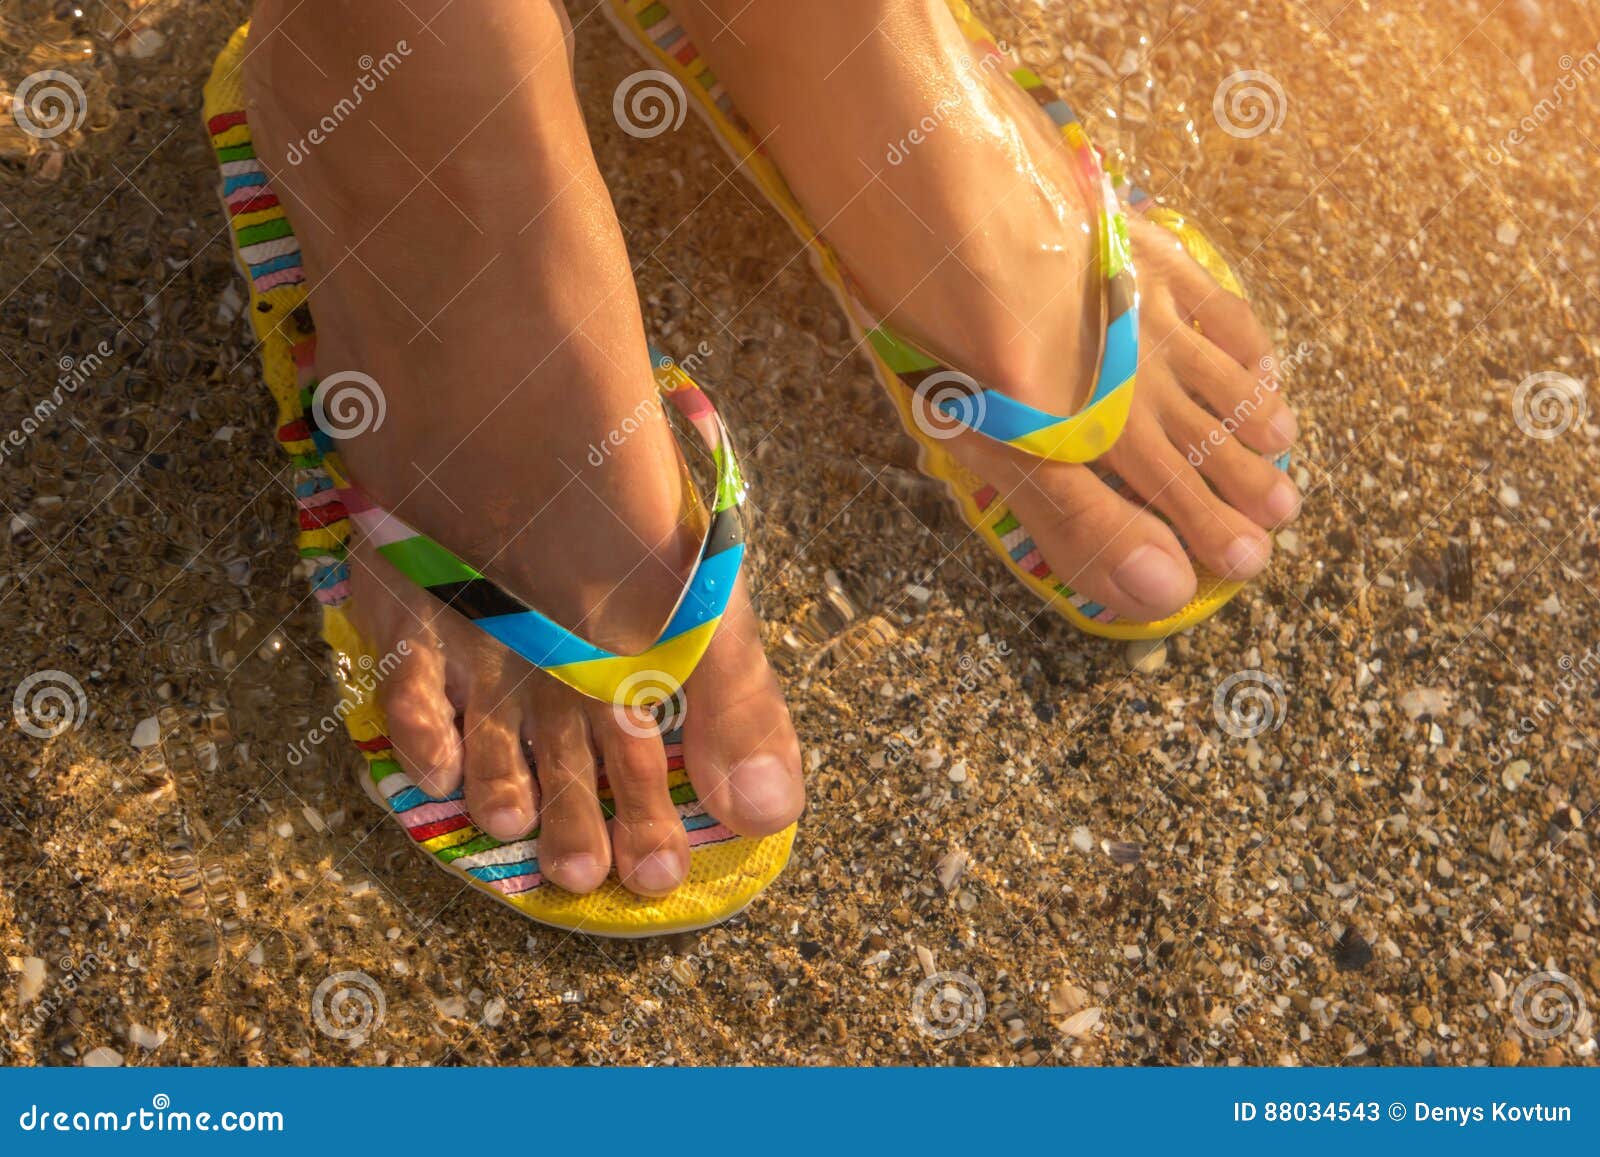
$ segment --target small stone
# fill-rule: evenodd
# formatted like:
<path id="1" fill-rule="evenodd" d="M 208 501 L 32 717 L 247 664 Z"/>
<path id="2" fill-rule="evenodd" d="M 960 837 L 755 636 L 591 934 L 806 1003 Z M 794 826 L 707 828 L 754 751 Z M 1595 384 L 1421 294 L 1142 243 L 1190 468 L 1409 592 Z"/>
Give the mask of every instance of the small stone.
<path id="1" fill-rule="evenodd" d="M 1516 244 L 1520 236 L 1520 228 L 1513 221 L 1503 221 L 1498 225 L 1495 235 L 1497 241 L 1501 244 L 1508 247 Z"/>
<path id="2" fill-rule="evenodd" d="M 1076 1038 L 1087 1036 L 1102 1021 L 1103 1009 L 1097 1005 L 1082 1010 L 1068 1017 L 1058 1026 L 1063 1035 Z"/>
<path id="3" fill-rule="evenodd" d="M 139 721 L 131 737 L 131 742 L 134 747 L 143 749 L 155 746 L 160 743 L 161 733 L 159 720 L 154 715 Z"/>
<path id="4" fill-rule="evenodd" d="M 502 1023 L 506 1009 L 506 1003 L 502 998 L 496 997 L 486 1001 L 483 1010 L 483 1023 L 490 1028 L 497 1027 Z"/>
<path id="5" fill-rule="evenodd" d="M 1514 1067 L 1520 1064 L 1522 1057 L 1522 1049 L 1518 1042 L 1512 1039 L 1504 1039 L 1495 1046 L 1492 1055 L 1492 1063 L 1498 1067 Z"/>
<path id="6" fill-rule="evenodd" d="M 1338 941 L 1335 952 L 1335 962 L 1340 971 L 1360 971 L 1369 965 L 1374 958 L 1374 952 L 1370 943 L 1356 930 L 1347 928 Z"/>
<path id="7" fill-rule="evenodd" d="M 1168 652 L 1167 644 L 1165 639 L 1130 640 L 1125 651 L 1126 659 L 1131 668 L 1141 673 L 1148 674 L 1161 670 L 1166 664 Z"/>
<path id="8" fill-rule="evenodd" d="M 1274 537 L 1277 546 L 1290 554 L 1299 554 L 1301 542 L 1298 532 L 1291 529 L 1277 531 Z"/>
<path id="9" fill-rule="evenodd" d="M 129 1024 L 128 1033 L 128 1038 L 131 1043 L 146 1051 L 153 1051 L 161 1046 L 168 1038 L 168 1034 L 163 1031 L 150 1028 L 137 1022 Z"/>
<path id="10" fill-rule="evenodd" d="M 319 833 L 326 833 L 328 829 L 321 815 L 310 804 L 302 805 L 302 813 L 306 820 L 313 830 Z"/>
<path id="11" fill-rule="evenodd" d="M 1073 829 L 1070 839 L 1073 846 L 1078 852 L 1089 853 L 1094 849 L 1094 841 L 1091 833 L 1087 827 L 1079 826 Z"/>
<path id="12" fill-rule="evenodd" d="M 82 1058 L 82 1066 L 87 1067 L 119 1067 L 123 1065 L 124 1058 L 122 1054 L 116 1050 L 108 1047 L 102 1046 L 91 1050 Z"/>
<path id="13" fill-rule="evenodd" d="M 286 820 L 279 822 L 275 828 L 276 834 L 281 838 L 287 839 L 292 837 L 294 833 L 293 824 Z"/>
<path id="14" fill-rule="evenodd" d="M 466 1014 L 467 1008 L 465 999 L 459 995 L 452 995 L 446 998 L 435 1000 L 436 1010 L 443 1016 L 452 1019 L 460 1019 Z"/>
<path id="15" fill-rule="evenodd" d="M 1431 1009 L 1424 1005 L 1417 1005 L 1410 1010 L 1410 1018 L 1416 1026 L 1426 1031 L 1432 1027 L 1435 1021 Z"/>
<path id="16" fill-rule="evenodd" d="M 969 858 L 964 850 L 956 849 L 943 856 L 936 867 L 936 875 L 942 888 L 948 893 L 954 889 L 964 872 Z"/>
<path id="17" fill-rule="evenodd" d="M 1502 486 L 1498 492 L 1498 497 L 1501 503 L 1507 507 L 1515 509 L 1521 505 L 1520 492 L 1508 484 Z"/>
<path id="18" fill-rule="evenodd" d="M 1531 765 L 1528 760 L 1520 759 L 1508 763 L 1503 770 L 1501 777 L 1503 785 L 1507 790 L 1517 790 L 1525 781 L 1531 770 Z"/>
<path id="19" fill-rule="evenodd" d="M 1069 1016 L 1077 1013 L 1087 1007 L 1090 997 L 1087 991 L 1071 983 L 1063 983 L 1052 987 L 1049 1000 L 1049 1010 L 1053 1016 Z"/>
<path id="20" fill-rule="evenodd" d="M 37 999 L 43 988 L 46 975 L 46 963 L 41 957 L 29 956 L 22 961 L 18 984 L 17 997 L 19 1005 L 26 1005 Z"/>
<path id="21" fill-rule="evenodd" d="M 955 761 L 948 769 L 946 773 L 951 782 L 959 784 L 966 782 L 968 775 L 968 771 L 967 766 L 964 761 Z"/>

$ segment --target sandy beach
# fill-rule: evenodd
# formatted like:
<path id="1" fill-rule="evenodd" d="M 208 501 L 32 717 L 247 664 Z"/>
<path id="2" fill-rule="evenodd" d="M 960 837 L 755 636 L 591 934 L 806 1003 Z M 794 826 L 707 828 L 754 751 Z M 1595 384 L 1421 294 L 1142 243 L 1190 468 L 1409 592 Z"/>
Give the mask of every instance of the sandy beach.
<path id="1" fill-rule="evenodd" d="M 0 803 L 0 1059 L 12 1064 L 1593 1065 L 1600 990 L 1600 542 L 1594 389 L 1600 362 L 1600 13 L 1564 0 L 1390 6 L 1295 0 L 973 3 L 1000 40 L 1071 99 L 1102 146 L 1125 152 L 1141 185 L 1195 217 L 1238 268 L 1275 342 L 1303 434 L 1292 468 L 1306 502 L 1267 574 L 1207 625 L 1150 647 L 1080 636 L 1011 580 L 915 467 L 915 452 L 800 247 L 695 119 L 647 140 L 621 131 L 612 94 L 641 64 L 585 0 L 572 0 L 584 111 L 627 238 L 652 339 L 671 352 L 702 351 L 699 375 L 739 439 L 754 487 L 752 580 L 805 752 L 810 798 L 790 866 L 763 898 L 722 928 L 652 941 L 602 941 L 533 925 L 433 869 L 355 784 L 359 756 L 341 739 L 288 758 L 334 699 L 294 536 L 293 494 L 244 319 L 199 98 L 212 58 L 249 6 L 172 0 L 70 6 L 21 0 L 0 13 L 0 89 L 52 68 L 80 83 L 87 113 L 73 131 L 39 140 L 0 115 L 0 623 L 4 623 Z"/>

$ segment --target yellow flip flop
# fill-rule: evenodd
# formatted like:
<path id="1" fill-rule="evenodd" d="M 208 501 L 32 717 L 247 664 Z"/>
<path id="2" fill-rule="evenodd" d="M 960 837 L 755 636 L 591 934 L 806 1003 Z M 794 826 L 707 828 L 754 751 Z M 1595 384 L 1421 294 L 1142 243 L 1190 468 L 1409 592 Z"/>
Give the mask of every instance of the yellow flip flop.
<path id="1" fill-rule="evenodd" d="M 671 359 L 654 352 L 656 379 L 664 397 L 706 440 L 718 469 L 716 496 L 701 555 L 671 620 L 654 646 L 635 656 L 618 656 L 586 642 L 500 588 L 436 542 L 376 506 L 346 474 L 335 444 L 341 400 L 335 387 L 361 387 L 349 373 L 318 380 L 315 367 L 316 340 L 298 242 L 254 149 L 244 109 L 241 72 L 249 25 L 237 29 L 218 58 L 205 88 L 204 117 L 221 169 L 223 204 L 231 222 L 235 256 L 250 288 L 249 316 L 277 413 L 277 439 L 294 464 L 299 526 L 298 553 L 312 565 L 312 590 L 322 606 L 323 638 L 333 650 L 341 698 L 337 712 L 366 761 L 365 788 L 436 866 L 537 922 L 598 936 L 638 937 L 695 930 L 736 915 L 775 879 L 788 860 L 796 827 L 755 841 L 737 836 L 706 812 L 689 780 L 671 702 L 715 631 L 745 551 L 740 509 L 746 492 L 729 437 L 708 398 Z M 396 763 L 375 691 L 399 658 L 379 655 L 354 626 L 346 556 L 353 534 L 362 535 L 411 580 L 552 676 L 589 696 L 654 713 L 668 757 L 669 789 L 691 845 L 688 880 L 669 896 L 648 899 L 629 892 L 612 878 L 590 895 L 570 894 L 544 880 L 538 868 L 538 833 L 504 844 L 476 828 L 459 791 L 441 800 L 424 795 Z M 601 808 L 611 815 L 610 789 L 601 776 Z M 345 396 L 342 406 L 373 404 L 373 397 Z"/>
<path id="2" fill-rule="evenodd" d="M 1071 416 L 1049 415 L 980 386 L 972 376 L 945 365 L 884 325 L 863 323 L 872 314 L 853 291 L 848 272 L 794 197 L 781 173 L 762 150 L 729 96 L 664 0 L 608 0 L 603 10 L 620 33 L 646 60 L 672 77 L 731 157 L 807 245 L 814 267 L 841 305 L 906 429 L 919 445 L 919 468 L 943 484 L 968 525 L 1030 590 L 1084 632 L 1113 639 L 1162 638 L 1202 622 L 1231 600 L 1246 584 L 1215 577 L 1196 564 L 1197 594 L 1173 616 L 1149 623 L 1125 619 L 1071 589 L 1054 575 L 1028 533 L 994 488 L 959 464 L 943 445 L 954 431 L 973 430 L 1040 458 L 1089 463 L 1109 449 L 1123 430 L 1135 385 L 1137 354 L 1137 301 L 1122 202 L 1128 200 L 1149 219 L 1173 231 L 1191 255 L 1228 292 L 1244 297 L 1239 279 L 1198 227 L 1175 211 L 1150 205 L 1115 172 L 1107 172 L 1070 107 L 1029 68 L 1008 66 L 1009 75 L 1057 124 L 1087 194 L 1098 201 L 1099 257 L 1106 328 L 1096 380 L 1084 407 Z M 1011 64 L 963 0 L 946 0 L 955 18 L 979 54 Z M 1112 488 L 1122 489 L 1121 479 L 1104 474 Z M 1273 464 L 1286 469 L 1290 456 L 1284 453 Z"/>

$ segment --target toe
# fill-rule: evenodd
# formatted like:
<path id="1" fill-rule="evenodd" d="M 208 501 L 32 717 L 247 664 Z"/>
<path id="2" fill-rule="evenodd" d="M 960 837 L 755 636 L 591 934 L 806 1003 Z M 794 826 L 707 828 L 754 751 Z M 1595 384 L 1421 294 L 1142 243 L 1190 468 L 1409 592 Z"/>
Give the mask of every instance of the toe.
<path id="1" fill-rule="evenodd" d="M 532 755 L 539 792 L 539 856 L 542 876 L 568 892 L 590 893 L 604 881 L 611 865 L 610 845 L 596 791 L 596 768 L 589 732 L 582 708 L 565 693 L 546 696 L 530 707 L 524 730 Z"/>
<path id="2" fill-rule="evenodd" d="M 438 798 L 449 794 L 461 784 L 463 747 L 455 719 L 455 710 L 446 692 L 444 655 L 431 641 L 407 639 L 396 645 L 392 652 L 404 655 L 400 665 L 379 684 L 378 698 L 386 719 L 397 762 L 425 793 Z"/>
<path id="3" fill-rule="evenodd" d="M 1173 533 L 1158 518 L 1127 501 L 1086 467 L 1032 460 L 1020 480 L 1014 482 L 1007 499 L 1056 577 L 1073 590 L 1125 618 L 1141 621 L 1160 620 L 1180 610 L 1195 593 L 1196 581 L 1192 567 Z"/>
<path id="4" fill-rule="evenodd" d="M 635 713 L 596 703 L 589 708 L 590 727 L 600 751 L 604 774 L 612 792 L 614 813 L 611 829 L 612 852 L 619 879 L 627 889 L 645 896 L 663 896 L 677 887 L 688 875 L 689 844 L 682 821 L 669 793 L 667 758 L 661 739 L 651 728 L 639 728 Z"/>
<path id="5" fill-rule="evenodd" d="M 1246 299 L 1224 288 L 1169 234 L 1158 225 L 1144 222 L 1142 229 L 1164 235 L 1157 261 L 1159 275 L 1185 319 L 1198 323 L 1202 333 L 1241 367 L 1254 369 L 1271 356 L 1271 341 Z"/>
<path id="6" fill-rule="evenodd" d="M 1175 395 L 1165 403 L 1162 422 L 1173 442 L 1179 446 L 1190 465 L 1197 469 L 1223 500 L 1262 527 L 1276 526 L 1293 518 L 1299 511 L 1301 497 L 1294 483 L 1268 460 L 1243 446 L 1228 433 L 1222 422 L 1182 395 Z"/>
<path id="7" fill-rule="evenodd" d="M 1258 575 L 1270 561 L 1271 540 L 1262 528 L 1218 496 L 1172 442 L 1149 409 L 1136 409 L 1122 438 L 1105 459 L 1147 503 L 1167 516 L 1199 561 L 1218 576 L 1242 581 Z"/>
<path id="8" fill-rule="evenodd" d="M 783 830 L 797 819 L 805 803 L 799 745 L 779 685 L 767 662 L 760 640 L 759 627 L 742 577 L 736 585 L 718 631 L 685 688 L 686 711 L 682 729 L 685 766 L 707 811 L 733 832 L 755 838 Z"/>
<path id="9" fill-rule="evenodd" d="M 1187 389 L 1218 415 L 1226 429 L 1236 434 L 1247 445 L 1261 453 L 1280 453 L 1290 448 L 1299 430 L 1293 413 L 1281 394 L 1281 380 L 1269 355 L 1250 367 L 1241 366 L 1229 353 L 1189 326 L 1177 325 L 1165 344 L 1170 350 L 1174 370 Z"/>
<path id="10" fill-rule="evenodd" d="M 522 838 L 533 828 L 537 815 L 534 779 L 523 753 L 520 737 L 521 709 L 513 696 L 497 696 L 488 689 L 481 689 L 468 704 L 464 734 L 465 760 L 465 797 L 469 813 L 479 828 L 503 842 Z"/>

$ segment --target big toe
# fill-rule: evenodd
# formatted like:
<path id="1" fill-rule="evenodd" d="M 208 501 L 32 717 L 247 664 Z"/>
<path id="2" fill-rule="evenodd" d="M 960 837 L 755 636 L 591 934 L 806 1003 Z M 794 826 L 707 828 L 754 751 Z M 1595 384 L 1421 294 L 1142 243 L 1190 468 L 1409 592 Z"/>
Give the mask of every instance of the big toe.
<path id="1" fill-rule="evenodd" d="M 682 731 L 684 761 L 695 789 L 708 812 L 735 833 L 753 838 L 783 830 L 797 819 L 805 803 L 799 744 L 778 684 L 762 650 L 758 624 L 741 577 L 717 633 L 684 690 L 686 705 Z"/>

